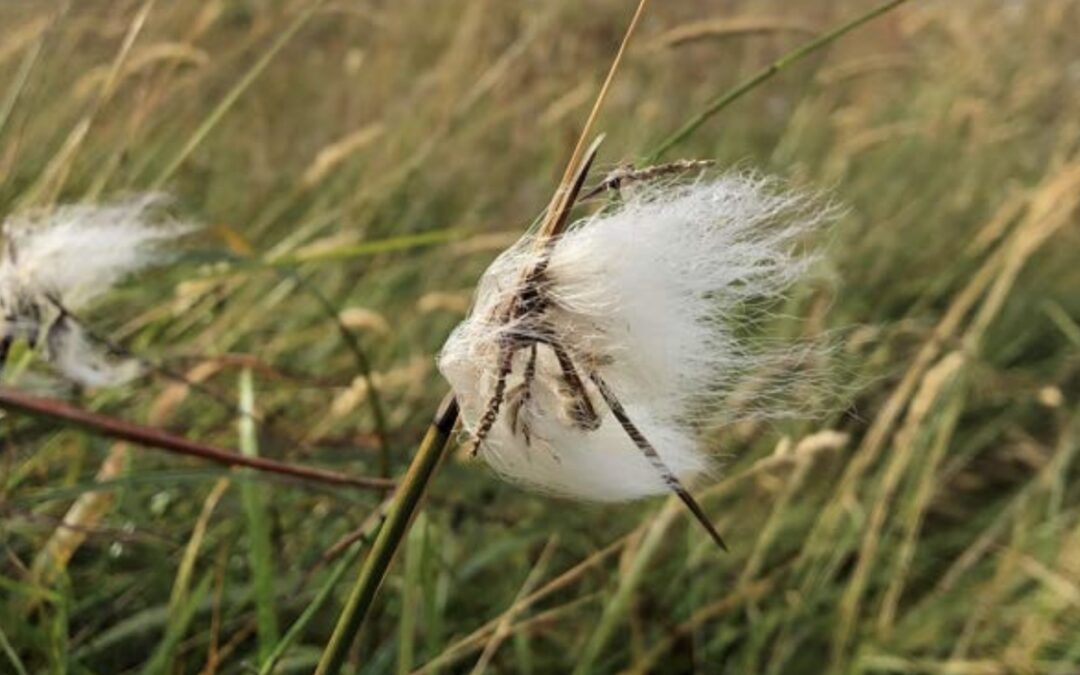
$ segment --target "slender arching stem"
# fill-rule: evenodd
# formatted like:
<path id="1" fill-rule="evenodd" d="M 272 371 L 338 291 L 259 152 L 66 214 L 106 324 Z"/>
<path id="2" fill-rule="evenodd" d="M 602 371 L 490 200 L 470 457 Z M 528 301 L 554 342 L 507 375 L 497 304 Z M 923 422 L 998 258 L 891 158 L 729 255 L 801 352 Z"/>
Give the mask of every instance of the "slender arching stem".
<path id="1" fill-rule="evenodd" d="M 390 452 L 388 426 L 381 395 L 375 384 L 371 360 L 355 334 L 346 326 L 333 302 L 315 285 L 294 270 L 275 268 L 280 276 L 291 280 L 313 297 L 325 315 L 334 323 L 341 338 L 353 356 L 367 389 L 367 396 L 372 415 L 375 433 L 380 455 L 380 475 L 386 479 L 390 475 Z"/>
<path id="2" fill-rule="evenodd" d="M 351 476 L 328 470 L 281 462 L 262 457 L 248 457 L 235 452 L 196 442 L 182 436 L 175 435 L 155 427 L 144 426 L 86 410 L 55 399 L 33 396 L 9 387 L 0 386 L 0 409 L 18 413 L 89 430 L 113 438 L 198 458 L 229 466 L 239 466 L 310 481 L 384 491 L 394 487 L 394 482 L 388 479 Z"/>
<path id="3" fill-rule="evenodd" d="M 458 420 L 458 405 L 451 392 L 447 397 L 423 441 L 404 480 L 396 492 L 390 513 L 356 582 L 316 671 L 316 675 L 336 675 L 340 670 L 350 646 L 368 611 L 385 574 L 419 504 L 428 484 L 444 454 L 452 431 Z M 553 237 L 559 236 L 568 219 L 569 210 L 582 186 L 597 147 L 595 143 L 581 162 L 581 152 L 628 44 L 647 4 L 647 0 L 639 0 L 633 19 L 624 35 L 617 55 L 610 66 L 607 76 L 552 200 L 544 221 L 540 227 L 536 243 L 543 250 L 547 250 Z"/>
<path id="4" fill-rule="evenodd" d="M 889 0 L 883 3 L 790 52 L 776 60 L 733 88 L 714 99 L 701 111 L 693 116 L 682 126 L 659 143 L 655 149 L 646 156 L 645 163 L 654 163 L 671 148 L 686 140 L 708 120 L 740 98 L 783 70 L 813 53 L 831 44 L 840 37 L 895 8 L 908 0 Z"/>
<path id="5" fill-rule="evenodd" d="M 327 675 L 339 672 L 353 641 L 367 614 L 384 577 L 402 540 L 421 504 L 431 479 L 443 458 L 458 417 L 458 405 L 452 395 L 447 395 L 426 434 L 406 475 L 395 492 L 392 505 L 346 603 L 316 670 L 316 675 Z"/>

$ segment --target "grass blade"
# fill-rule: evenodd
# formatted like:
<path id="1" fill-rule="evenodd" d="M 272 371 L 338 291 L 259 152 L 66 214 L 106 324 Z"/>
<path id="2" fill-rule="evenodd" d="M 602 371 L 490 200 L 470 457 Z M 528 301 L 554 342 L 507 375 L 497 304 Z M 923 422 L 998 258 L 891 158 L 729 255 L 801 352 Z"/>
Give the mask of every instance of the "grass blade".
<path id="1" fill-rule="evenodd" d="M 363 622 L 386 573 L 414 515 L 418 511 L 431 479 L 442 460 L 458 416 L 457 401 L 451 396 L 447 396 L 423 440 L 406 476 L 397 489 L 391 509 L 354 586 L 316 671 L 316 675 L 329 675 L 339 673 L 352 643 Z"/>
<path id="2" fill-rule="evenodd" d="M 681 127 L 661 142 L 644 160 L 645 165 L 655 163 L 669 150 L 687 139 L 712 117 L 781 71 L 817 51 L 831 44 L 842 36 L 902 4 L 908 0 L 889 0 L 827 33 L 784 55 L 729 91 L 712 100 L 705 109 L 692 117 Z"/>
<path id="3" fill-rule="evenodd" d="M 259 675 L 270 675 L 277 664 L 291 645 L 296 642 L 315 616 L 323 607 L 332 595 L 333 590 L 344 576 L 346 571 L 352 567 L 358 559 L 366 541 L 357 540 L 348 550 L 338 565 L 320 588 L 315 598 L 311 601 L 278 642 L 270 651 L 260 667 Z"/>
<path id="4" fill-rule="evenodd" d="M 0 137 L 2 135 L 13 110 L 24 90 L 40 54 L 46 38 L 43 33 L 28 50 L 21 63 L 13 81 L 0 104 Z"/>
<path id="5" fill-rule="evenodd" d="M 202 577 L 194 590 L 180 609 L 171 617 L 163 639 L 142 672 L 147 675 L 153 675 L 159 673 L 168 673 L 178 648 L 183 637 L 195 616 L 198 609 L 207 597 L 213 581 L 213 575 L 212 571 L 207 571 Z"/>
<path id="6" fill-rule="evenodd" d="M 310 3 L 278 37 L 266 52 L 262 55 L 242 78 L 224 97 L 196 130 L 177 154 L 150 184 L 150 191 L 159 190 L 173 175 L 182 164 L 210 133 L 241 96 L 262 73 L 273 59 L 318 10 L 322 4 L 322 0 L 317 0 Z"/>
<path id="7" fill-rule="evenodd" d="M 649 527 L 620 580 L 617 590 L 605 607 L 601 618 L 575 665 L 574 675 L 586 675 L 591 672 L 596 661 L 628 610 L 632 595 L 643 581 L 646 569 L 660 550 L 660 545 L 673 522 L 680 513 L 680 503 L 677 497 L 671 497 Z"/>
<path id="8" fill-rule="evenodd" d="M 450 242 L 462 238 L 463 232 L 456 229 L 441 229 L 418 233 L 402 235 L 388 238 L 365 241 L 354 244 L 290 254 L 268 259 L 264 264 L 276 267 L 288 267 L 311 263 L 339 262 L 356 258 L 411 249 Z"/>
<path id="9" fill-rule="evenodd" d="M 397 671 L 398 675 L 407 675 L 412 672 L 415 656 L 416 619 L 420 606 L 423 588 L 422 563 L 427 553 L 427 524 L 425 515 L 420 513 L 407 536 L 405 556 L 404 582 L 402 587 L 401 614 L 399 623 Z"/>
<path id="10" fill-rule="evenodd" d="M 12 667 L 16 675 L 28 675 L 28 672 L 1 626 L 0 629 L 0 650 L 4 653 Z"/>
<path id="11" fill-rule="evenodd" d="M 249 561 L 252 571 L 260 663 L 267 661 L 272 653 L 274 646 L 279 640 L 279 632 L 273 597 L 273 583 L 274 577 L 269 526 L 264 497 L 256 483 L 246 482 L 239 485 L 248 527 Z M 245 414 L 239 418 L 240 444 L 241 453 L 248 457 L 258 457 L 258 442 L 252 415 L 254 411 L 254 387 L 251 369 L 243 369 L 240 379 L 240 408 Z"/>

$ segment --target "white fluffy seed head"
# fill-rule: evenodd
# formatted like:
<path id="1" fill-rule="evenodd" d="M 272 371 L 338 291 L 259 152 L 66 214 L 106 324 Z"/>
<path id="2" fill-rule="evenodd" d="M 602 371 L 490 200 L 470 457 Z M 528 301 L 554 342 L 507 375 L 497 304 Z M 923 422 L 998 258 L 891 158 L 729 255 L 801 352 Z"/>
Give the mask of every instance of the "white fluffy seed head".
<path id="1" fill-rule="evenodd" d="M 191 230 L 190 226 L 163 219 L 161 208 L 166 200 L 162 195 L 144 195 L 133 199 L 106 205 L 67 205 L 37 214 L 14 216 L 3 223 L 4 254 L 0 262 L 0 286 L 28 288 L 34 292 L 53 294 L 72 310 L 83 309 L 129 274 L 161 261 L 167 252 L 162 245 Z"/>
<path id="2" fill-rule="evenodd" d="M 744 336 L 747 306 L 776 299 L 807 270 L 815 257 L 804 250 L 804 236 L 835 217 L 835 210 L 806 195 L 783 189 L 773 180 L 734 174 L 710 180 L 661 185 L 639 190 L 620 205 L 572 225 L 554 244 L 542 290 L 552 302 L 544 312 L 545 325 L 583 372 L 587 392 L 601 418 L 598 429 L 582 429 L 566 411 L 569 401 L 559 362 L 547 344 L 537 346 L 536 374 L 528 396 L 521 395 L 530 349 L 517 351 L 500 416 L 481 449 L 482 456 L 502 476 L 540 490 L 577 498 L 607 501 L 631 499 L 667 491 L 669 487 L 612 415 L 586 374 L 591 368 L 607 382 L 635 424 L 678 478 L 688 482 L 710 470 L 710 456 L 700 447 L 699 420 L 734 420 L 786 412 L 763 404 L 799 382 L 800 375 L 785 364 L 800 347 L 763 343 Z M 535 330 L 535 324 L 504 323 L 501 311 L 520 290 L 523 272 L 533 268 L 544 255 L 528 236 L 498 257 L 481 280 L 470 315 L 451 335 L 439 356 L 439 367 L 458 397 L 465 430 L 474 432 L 496 387 L 500 346 L 507 335 Z M 749 397 L 760 404 L 726 405 L 757 373 L 775 369 Z"/>
<path id="3" fill-rule="evenodd" d="M 136 359 L 120 358 L 107 354 L 103 346 L 93 340 L 80 325 L 66 318 L 62 323 L 52 325 L 48 335 L 47 356 L 55 368 L 70 380 L 88 387 L 102 387 L 115 386 L 131 381 L 142 374 L 144 369 Z"/>
<path id="4" fill-rule="evenodd" d="M 69 379 L 91 387 L 117 384 L 139 375 L 140 368 L 131 361 L 109 358 L 104 347 L 92 340 L 73 317 L 63 317 L 60 308 L 80 313 L 129 274 L 163 261 L 169 254 L 163 245 L 192 230 L 191 226 L 171 221 L 161 213 L 165 199 L 159 195 L 146 195 L 107 205 L 70 205 L 9 218 L 3 224 L 3 251 L 0 257 L 0 307 L 3 332 L 10 337 L 44 338 L 47 358 Z"/>

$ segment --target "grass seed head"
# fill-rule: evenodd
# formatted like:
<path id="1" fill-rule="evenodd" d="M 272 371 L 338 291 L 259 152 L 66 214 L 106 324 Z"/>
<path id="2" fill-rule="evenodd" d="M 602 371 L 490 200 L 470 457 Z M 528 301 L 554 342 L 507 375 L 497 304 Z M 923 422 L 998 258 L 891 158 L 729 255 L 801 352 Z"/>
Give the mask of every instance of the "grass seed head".
<path id="1" fill-rule="evenodd" d="M 168 258 L 166 244 L 191 230 L 192 226 L 171 221 L 160 213 L 165 199 L 159 195 L 147 195 L 107 205 L 76 204 L 12 217 L 2 223 L 4 243 L 0 261 L 0 307 L 4 339 L 23 338 L 35 343 L 44 338 L 45 356 L 68 379 L 87 386 L 114 385 L 134 378 L 141 370 L 135 362 L 110 358 L 105 347 L 92 338 L 73 312 L 82 312 L 128 275 Z"/>

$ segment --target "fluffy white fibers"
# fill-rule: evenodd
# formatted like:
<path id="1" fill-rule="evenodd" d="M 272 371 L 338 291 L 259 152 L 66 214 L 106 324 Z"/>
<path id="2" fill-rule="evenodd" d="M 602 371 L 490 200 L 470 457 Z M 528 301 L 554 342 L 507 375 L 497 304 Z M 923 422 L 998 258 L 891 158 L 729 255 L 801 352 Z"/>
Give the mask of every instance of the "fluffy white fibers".
<path id="1" fill-rule="evenodd" d="M 0 309 L 3 313 L 3 334 L 9 338 L 44 339 L 47 357 L 68 379 L 91 386 L 121 383 L 139 373 L 133 362 L 108 358 L 106 348 L 91 338 L 79 317 L 67 313 L 80 313 L 129 274 L 162 261 L 167 254 L 164 245 L 192 228 L 169 220 L 161 214 L 162 196 L 151 195 L 106 205 L 70 205 L 9 218 L 2 225 L 4 242 L 0 263 Z"/>
<path id="2" fill-rule="evenodd" d="M 71 310 L 81 310 L 127 275 L 160 261 L 165 252 L 160 246 L 189 231 L 189 226 L 162 221 L 160 210 L 165 198 L 157 195 L 145 195 L 127 201 L 104 205 L 67 205 L 37 214 L 14 216 L 3 223 L 4 254 L 0 262 L 0 282 L 6 290 L 9 286 L 22 287 L 37 292 L 54 294 Z"/>
<path id="3" fill-rule="evenodd" d="M 48 333 L 47 355 L 51 363 L 67 378 L 84 386 L 93 387 L 115 386 L 130 381 L 143 373 L 143 367 L 137 360 L 109 355 L 103 345 L 94 341 L 81 325 L 68 318 L 62 318 L 53 324 Z"/>
<path id="4" fill-rule="evenodd" d="M 668 484 L 616 421 L 588 374 L 595 371 L 617 396 L 629 416 L 676 476 L 686 482 L 708 471 L 711 460 L 699 441 L 699 419 L 734 419 L 773 412 L 749 405 L 725 412 L 723 403 L 756 372 L 791 355 L 793 348 L 747 339 L 746 306 L 776 299 L 806 271 L 813 257 L 802 250 L 806 234 L 834 217 L 834 211 L 811 197 L 784 189 L 774 181 L 750 175 L 733 174 L 710 180 L 645 187 L 617 206 L 574 224 L 555 241 L 540 288 L 548 301 L 540 319 L 506 320 L 505 308 L 521 290 L 523 273 L 535 267 L 546 254 L 527 236 L 497 258 L 481 279 L 470 315 L 454 331 L 440 353 L 439 367 L 458 397 L 465 429 L 475 434 L 498 380 L 500 344 L 531 332 L 564 346 L 581 372 L 587 392 L 601 419 L 594 429 L 582 428 L 567 411 L 569 399 L 563 369 L 549 343 L 536 346 L 535 378 L 522 396 L 531 347 L 516 350 L 499 418 L 478 451 L 501 476 L 543 491 L 589 500 L 625 500 L 668 491 Z M 788 375 L 780 384 L 790 385 L 799 375 Z"/>

